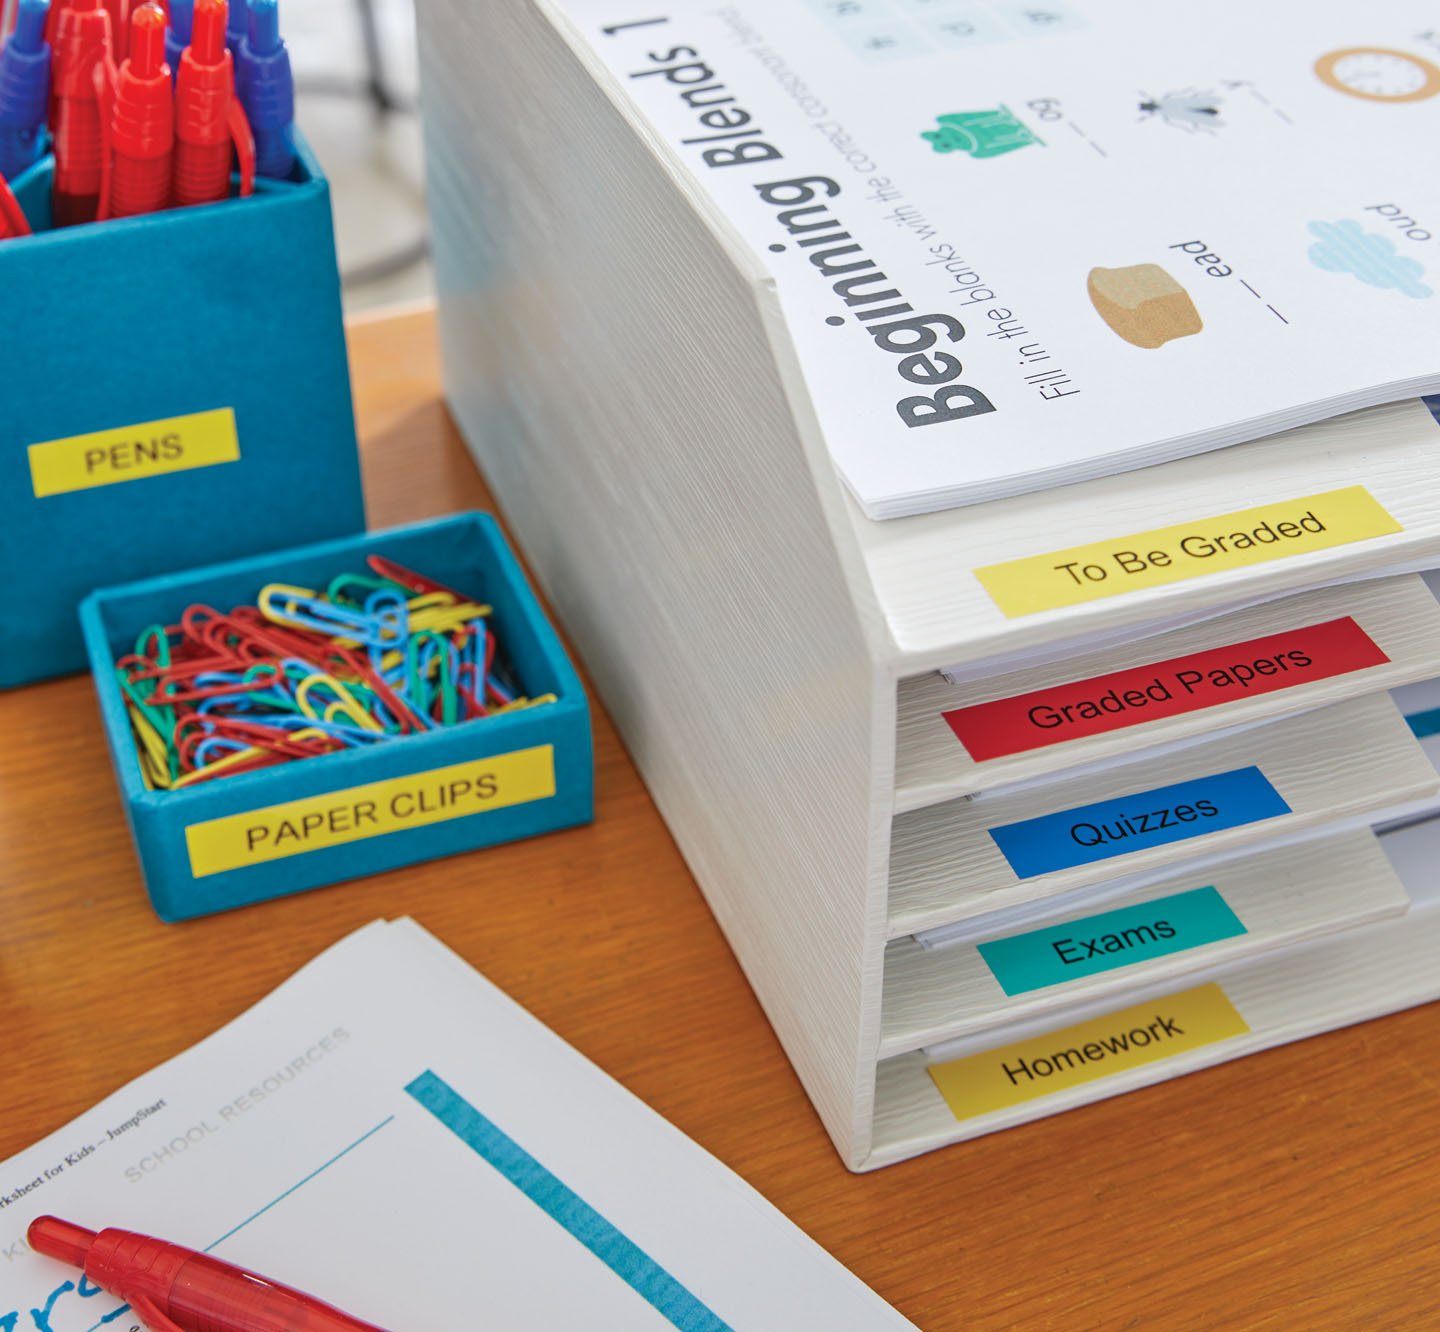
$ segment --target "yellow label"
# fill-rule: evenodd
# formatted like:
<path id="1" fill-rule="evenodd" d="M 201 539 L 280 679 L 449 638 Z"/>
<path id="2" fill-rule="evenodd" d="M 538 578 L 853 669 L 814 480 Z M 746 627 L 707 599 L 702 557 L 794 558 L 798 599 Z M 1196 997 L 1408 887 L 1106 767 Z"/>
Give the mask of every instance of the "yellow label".
<path id="1" fill-rule="evenodd" d="M 1248 1026 L 1219 986 L 1212 983 L 1103 1016 L 1071 1027 L 986 1052 L 931 1066 L 929 1072 L 957 1120 L 967 1120 L 1249 1032 Z"/>
<path id="2" fill-rule="evenodd" d="M 419 827 L 554 796 L 556 790 L 552 746 L 545 745 L 278 804 L 189 826 L 185 831 L 192 873 L 196 878 L 411 828 Z"/>
<path id="3" fill-rule="evenodd" d="M 1013 618 L 1404 531 L 1363 486 L 1354 486 L 979 568 L 974 573 L 1006 617 Z"/>
<path id="4" fill-rule="evenodd" d="M 34 494 L 39 498 L 240 460 L 240 448 L 233 409 L 224 408 L 29 445 L 28 451 Z"/>

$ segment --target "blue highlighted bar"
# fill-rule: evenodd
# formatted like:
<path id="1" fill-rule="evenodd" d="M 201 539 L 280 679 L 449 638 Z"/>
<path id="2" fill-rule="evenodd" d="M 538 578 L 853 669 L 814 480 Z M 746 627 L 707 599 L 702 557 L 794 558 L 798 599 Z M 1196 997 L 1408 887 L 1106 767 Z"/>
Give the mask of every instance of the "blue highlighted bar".
<path id="1" fill-rule="evenodd" d="M 1013 996 L 1152 960 L 1247 933 L 1246 928 L 1214 886 L 1207 886 L 1048 927 L 978 944 L 978 952 L 1007 995 Z"/>
<path id="2" fill-rule="evenodd" d="M 1021 880 L 1288 814 L 1292 810 L 1256 765 L 1037 817 L 988 830 L 1017 877 Z"/>
<path id="3" fill-rule="evenodd" d="M 733 1332 L 732 1328 L 583 1199 L 429 1069 L 406 1086 L 406 1092 L 583 1245 L 682 1332 Z"/>

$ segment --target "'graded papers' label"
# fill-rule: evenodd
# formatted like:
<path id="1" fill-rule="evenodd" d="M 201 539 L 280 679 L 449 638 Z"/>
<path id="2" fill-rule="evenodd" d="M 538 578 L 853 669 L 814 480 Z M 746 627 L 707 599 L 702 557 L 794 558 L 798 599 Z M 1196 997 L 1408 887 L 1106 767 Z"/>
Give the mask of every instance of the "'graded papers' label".
<path id="1" fill-rule="evenodd" d="M 29 445 L 28 451 L 34 495 L 38 498 L 236 461 L 241 457 L 233 409 L 225 408 Z"/>
<path id="2" fill-rule="evenodd" d="M 986 1114 L 1244 1034 L 1250 1029 L 1218 984 L 1212 983 L 1103 1016 L 1071 1027 L 986 1052 L 931 1066 L 928 1072 L 958 1121 Z"/>
<path id="3" fill-rule="evenodd" d="M 1007 995 L 1016 995 L 1189 950 L 1248 932 L 1214 886 L 1207 886 L 1050 927 L 978 944 L 978 952 Z"/>
<path id="4" fill-rule="evenodd" d="M 1024 879 L 1291 813 L 1290 808 L 1257 766 L 1251 766 L 1061 811 L 990 829 L 989 834 L 1017 876 Z"/>
<path id="5" fill-rule="evenodd" d="M 975 574 L 1002 612 L 1013 618 L 1403 531 L 1402 526 L 1360 485 L 979 568 Z"/>
<path id="6" fill-rule="evenodd" d="M 1386 663 L 1390 659 L 1352 618 L 1347 617 L 951 711 L 941 714 L 975 762 L 1039 748 L 1302 685 Z"/>
<path id="7" fill-rule="evenodd" d="M 190 826 L 186 831 L 192 874 L 199 877 L 403 830 L 427 825 L 550 797 L 556 793 L 552 746 L 547 745 L 283 803 Z"/>

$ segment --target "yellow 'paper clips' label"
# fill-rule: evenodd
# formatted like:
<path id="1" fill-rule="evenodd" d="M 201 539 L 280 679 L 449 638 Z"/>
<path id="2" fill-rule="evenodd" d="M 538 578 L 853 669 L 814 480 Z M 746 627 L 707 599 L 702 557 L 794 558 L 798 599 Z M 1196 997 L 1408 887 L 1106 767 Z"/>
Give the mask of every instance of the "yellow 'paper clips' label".
<path id="1" fill-rule="evenodd" d="M 189 826 L 186 835 L 192 874 L 199 877 L 550 797 L 556 793 L 553 746 L 545 745 L 278 804 Z"/>
<path id="2" fill-rule="evenodd" d="M 930 1075 L 957 1120 L 967 1120 L 1247 1033 L 1250 1029 L 1218 984 L 1212 983 L 1131 1007 L 1089 1021 L 1003 1047 L 931 1066 Z"/>
<path id="3" fill-rule="evenodd" d="M 28 451 L 34 495 L 40 498 L 240 460 L 240 450 L 234 412 L 229 407 L 29 445 Z"/>
<path id="4" fill-rule="evenodd" d="M 1361 485 L 1335 490 L 979 568 L 975 575 L 1007 618 L 1014 618 L 1404 531 L 1402 527 Z"/>

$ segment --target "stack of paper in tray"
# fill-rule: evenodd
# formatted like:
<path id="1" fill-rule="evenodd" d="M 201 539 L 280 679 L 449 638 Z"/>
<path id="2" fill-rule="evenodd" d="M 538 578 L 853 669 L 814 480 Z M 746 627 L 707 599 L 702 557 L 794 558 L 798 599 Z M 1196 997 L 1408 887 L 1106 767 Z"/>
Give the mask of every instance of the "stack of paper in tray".
<path id="1" fill-rule="evenodd" d="M 1439 995 L 1440 898 L 1423 873 L 1430 827 L 1374 835 L 1440 807 L 1440 779 L 1424 748 L 1440 721 L 1440 606 L 1422 574 L 1440 564 L 1440 423 L 1417 394 L 1440 388 L 1440 186 L 1412 168 L 1440 132 L 1440 46 L 1420 4 L 1285 3 L 1174 34 L 1175 15 L 1139 0 L 681 4 L 651 15 L 597 0 L 517 0 L 500 16 L 456 0 L 424 0 L 421 39 L 448 388 L 455 409 L 846 1162 L 863 1169 Z"/>

